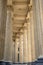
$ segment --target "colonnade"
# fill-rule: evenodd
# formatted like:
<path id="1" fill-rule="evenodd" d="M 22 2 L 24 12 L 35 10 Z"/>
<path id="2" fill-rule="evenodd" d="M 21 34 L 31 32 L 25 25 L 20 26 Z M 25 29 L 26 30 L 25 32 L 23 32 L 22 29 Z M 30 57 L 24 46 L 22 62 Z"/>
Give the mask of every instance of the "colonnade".
<path id="1" fill-rule="evenodd" d="M 4 3 L 3 0 L 0 0 L 0 7 L 1 5 L 0 10 L 0 60 L 3 60 L 8 62 L 13 61 L 11 62 L 16 62 L 17 64 L 18 60 L 18 53 L 19 55 L 19 62 L 23 63 L 24 62 L 32 62 L 36 60 L 38 58 L 42 56 L 43 58 L 43 17 L 42 19 L 43 15 L 43 6 L 42 8 L 43 2 L 42 4 L 43 1 L 41 0 L 32 0 L 32 9 L 28 12 L 29 18 L 27 16 L 26 22 L 24 24 L 22 29 L 20 29 L 20 33 L 18 33 L 15 39 L 15 41 L 12 40 L 12 30 L 11 15 L 11 9 L 9 5 L 9 8 L 8 6 L 6 10 L 6 3 L 5 5 L 6 1 Z M 4 6 L 4 10 L 3 8 Z M 6 16 L 7 14 L 7 18 Z"/>

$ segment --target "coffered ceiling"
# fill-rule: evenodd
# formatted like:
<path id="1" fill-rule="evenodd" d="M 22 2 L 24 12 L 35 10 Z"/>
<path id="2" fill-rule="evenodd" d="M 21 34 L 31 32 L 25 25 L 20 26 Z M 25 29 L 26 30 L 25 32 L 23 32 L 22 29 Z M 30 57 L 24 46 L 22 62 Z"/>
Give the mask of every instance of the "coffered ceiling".
<path id="1" fill-rule="evenodd" d="M 30 0 L 8 0 L 8 1 L 7 5 L 10 6 L 8 5 L 12 6 L 13 9 L 12 14 L 12 27 L 13 31 L 12 29 L 13 33 L 13 37 L 15 37 L 17 33 L 18 33 L 21 28 L 23 28 L 24 23 L 26 22 L 26 18 L 28 13 L 30 9 L 29 4 L 30 6 Z"/>

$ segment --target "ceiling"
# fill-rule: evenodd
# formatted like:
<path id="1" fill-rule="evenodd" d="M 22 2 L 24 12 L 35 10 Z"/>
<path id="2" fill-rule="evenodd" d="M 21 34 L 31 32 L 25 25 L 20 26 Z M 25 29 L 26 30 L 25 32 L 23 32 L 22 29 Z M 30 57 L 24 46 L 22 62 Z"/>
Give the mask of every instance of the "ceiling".
<path id="1" fill-rule="evenodd" d="M 13 40 L 14 38 L 19 31 L 20 33 L 20 29 L 23 28 L 24 23 L 26 22 L 26 18 L 28 13 L 30 9 L 29 4 L 30 6 L 30 0 L 8 0 L 8 3 L 7 4 L 11 6 L 12 6 L 13 10 L 12 11 L 12 26 L 13 36 Z"/>

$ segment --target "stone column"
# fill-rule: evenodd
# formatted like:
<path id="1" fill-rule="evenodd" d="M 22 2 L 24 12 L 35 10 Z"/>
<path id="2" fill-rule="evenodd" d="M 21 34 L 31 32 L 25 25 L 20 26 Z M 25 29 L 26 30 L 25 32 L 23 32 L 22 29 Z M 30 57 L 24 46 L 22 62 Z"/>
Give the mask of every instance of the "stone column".
<path id="1" fill-rule="evenodd" d="M 4 56 L 4 60 L 8 62 L 11 61 L 12 61 L 12 50 L 13 46 L 12 39 L 12 30 L 11 17 L 11 8 L 9 6 L 7 9 L 7 14 L 6 27 L 6 32 L 5 41 L 5 45 Z"/>
<path id="2" fill-rule="evenodd" d="M 33 13 L 32 9 L 31 8 L 30 15 L 30 19 L 31 23 L 30 21 L 31 25 L 31 44 L 32 48 L 31 46 L 32 52 L 32 61 L 35 61 L 36 59 L 36 54 L 34 53 L 36 53 L 35 49 L 35 45 L 34 34 L 34 24 Z"/>
<path id="3" fill-rule="evenodd" d="M 13 41 L 12 45 L 13 43 L 12 55 L 12 60 L 14 64 L 15 60 L 15 41 Z"/>
<path id="4" fill-rule="evenodd" d="M 0 61 L 3 60 L 4 56 L 4 51 L 5 39 L 5 34 L 6 22 L 6 0 L 0 0 Z"/>
<path id="5" fill-rule="evenodd" d="M 27 23 L 24 24 L 23 35 L 23 62 L 28 62 L 28 49 L 27 38 Z"/>
<path id="6" fill-rule="evenodd" d="M 20 34 L 19 45 L 19 62 L 22 63 L 23 63 L 23 30 L 20 30 Z"/>
<path id="7" fill-rule="evenodd" d="M 42 36 L 43 34 L 43 0 L 39 0 L 40 10 L 40 14 L 41 20 L 42 32 Z"/>
<path id="8" fill-rule="evenodd" d="M 34 34 L 34 22 L 33 15 L 33 11 L 30 11 L 30 15 L 31 23 L 31 41 L 32 49 L 31 47 L 32 51 L 32 61 L 35 61 L 36 59 L 36 54 L 34 53 L 36 53 L 35 49 L 35 45 Z"/>
<path id="9" fill-rule="evenodd" d="M 27 37 L 28 49 L 28 62 L 32 62 L 32 49 L 31 46 L 32 48 L 31 43 L 31 22 L 32 21 L 28 20 L 27 25 Z"/>
<path id="10" fill-rule="evenodd" d="M 17 37 L 15 40 L 15 63 L 18 63 L 18 51 L 19 39 Z"/>
<path id="11" fill-rule="evenodd" d="M 34 34 L 35 38 L 35 42 L 36 52 L 36 57 L 37 59 L 40 55 L 43 56 L 43 48 L 42 35 L 42 25 L 41 24 L 42 22 L 40 10 L 40 5 L 39 1 L 41 0 L 33 0 L 33 12 L 34 24 L 34 32 L 35 36 Z"/>
<path id="12" fill-rule="evenodd" d="M 39 0 L 40 8 L 40 12 L 41 22 L 42 34 L 42 41 L 43 39 L 43 0 Z M 42 57 L 43 55 L 43 46 L 42 48 Z M 42 42 L 42 47 L 43 45 L 43 40 Z"/>

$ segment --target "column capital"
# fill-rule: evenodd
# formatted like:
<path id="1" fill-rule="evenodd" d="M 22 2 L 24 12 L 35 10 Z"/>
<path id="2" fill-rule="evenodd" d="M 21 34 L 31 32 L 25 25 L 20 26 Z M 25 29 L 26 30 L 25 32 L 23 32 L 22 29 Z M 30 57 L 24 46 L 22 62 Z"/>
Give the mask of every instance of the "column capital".
<path id="1" fill-rule="evenodd" d="M 23 34 L 23 29 L 20 29 L 20 34 L 19 32 L 20 35 Z"/>
<path id="2" fill-rule="evenodd" d="M 30 12 L 28 12 L 26 19 L 27 20 L 29 20 L 30 16 Z"/>
<path id="3" fill-rule="evenodd" d="M 27 29 L 27 23 L 28 22 L 24 23 L 23 27 L 23 31 L 25 29 Z"/>
<path id="4" fill-rule="evenodd" d="M 13 7 L 12 0 L 7 0 L 7 9 L 11 11 L 13 10 Z"/>
<path id="5" fill-rule="evenodd" d="M 19 39 L 19 34 L 16 34 L 15 36 L 15 40 L 16 38 Z"/>
<path id="6" fill-rule="evenodd" d="M 7 6 L 7 10 L 12 11 L 13 9 L 13 7 L 11 6 Z"/>
<path id="7" fill-rule="evenodd" d="M 26 19 L 26 21 L 30 20 L 30 18 L 32 14 L 33 11 L 32 10 L 28 12 Z"/>
<path id="8" fill-rule="evenodd" d="M 12 0 L 7 0 L 7 6 L 10 6 L 11 8 L 12 4 Z"/>
<path id="9" fill-rule="evenodd" d="M 18 44 L 19 44 L 19 38 L 17 37 L 16 36 L 15 43 Z M 18 43 L 17 43 L 17 42 L 18 42 Z"/>
<path id="10" fill-rule="evenodd" d="M 29 11 L 32 10 L 32 0 L 30 0 L 30 4 L 28 4 Z"/>

